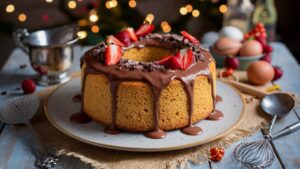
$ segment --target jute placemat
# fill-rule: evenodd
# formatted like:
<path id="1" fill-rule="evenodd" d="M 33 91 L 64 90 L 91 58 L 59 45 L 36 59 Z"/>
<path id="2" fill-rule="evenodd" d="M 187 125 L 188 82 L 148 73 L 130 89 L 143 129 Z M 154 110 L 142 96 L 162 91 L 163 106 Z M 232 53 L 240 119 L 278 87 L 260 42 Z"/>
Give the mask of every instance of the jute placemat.
<path id="1" fill-rule="evenodd" d="M 56 153 L 60 156 L 71 156 L 80 160 L 84 163 L 88 164 L 95 168 L 99 168 L 104 169 L 108 168 L 115 169 L 146 169 L 177 168 L 187 168 L 188 160 L 197 164 L 208 160 L 208 152 L 211 147 L 216 146 L 228 147 L 228 146 L 242 138 L 248 136 L 267 124 L 267 119 L 259 109 L 258 110 L 259 101 L 252 96 L 243 94 L 246 104 L 246 111 L 243 118 L 236 128 L 229 134 L 222 138 L 206 144 L 192 148 L 167 152 L 151 153 L 129 152 L 105 149 L 83 143 L 69 137 L 58 130 L 49 123 L 44 114 L 42 108 L 32 121 L 33 126 L 42 142 L 46 145 L 51 147 L 55 147 Z M 45 100 L 46 96 L 56 87 L 49 87 L 39 93 L 40 98 Z M 78 77 L 78 73 L 74 75 Z M 243 80 L 243 77 L 239 78 Z"/>

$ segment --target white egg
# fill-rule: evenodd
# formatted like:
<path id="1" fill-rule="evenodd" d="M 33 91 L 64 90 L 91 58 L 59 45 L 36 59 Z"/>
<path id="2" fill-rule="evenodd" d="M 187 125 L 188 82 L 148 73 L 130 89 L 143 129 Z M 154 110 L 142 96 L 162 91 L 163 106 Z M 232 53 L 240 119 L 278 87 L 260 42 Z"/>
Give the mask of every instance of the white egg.
<path id="1" fill-rule="evenodd" d="M 236 27 L 232 26 L 226 26 L 224 27 L 220 30 L 219 35 L 221 37 L 227 37 L 238 41 L 242 41 L 244 36 L 242 31 Z"/>

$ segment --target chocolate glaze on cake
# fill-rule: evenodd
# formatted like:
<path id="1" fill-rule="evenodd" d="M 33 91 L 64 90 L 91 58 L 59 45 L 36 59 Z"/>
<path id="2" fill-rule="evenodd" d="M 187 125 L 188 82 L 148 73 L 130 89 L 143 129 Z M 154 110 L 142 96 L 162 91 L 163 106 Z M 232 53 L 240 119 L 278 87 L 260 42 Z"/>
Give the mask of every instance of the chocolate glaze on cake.
<path id="1" fill-rule="evenodd" d="M 142 81 L 149 84 L 152 90 L 153 96 L 153 117 L 154 127 L 153 131 L 144 134 L 148 137 L 156 139 L 165 137 L 166 133 L 160 129 L 158 124 L 160 107 L 159 103 L 159 99 L 162 92 L 171 82 L 172 80 L 177 79 L 181 81 L 188 96 L 189 106 L 188 110 L 189 116 L 188 125 L 180 131 L 189 135 L 197 135 L 202 133 L 202 128 L 192 125 L 192 117 L 194 105 L 194 84 L 197 76 L 206 76 L 211 84 L 211 90 L 214 108 L 213 106 L 213 113 L 215 110 L 215 105 L 214 80 L 212 75 L 208 68 L 209 63 L 213 60 L 207 49 L 202 48 L 200 45 L 195 45 L 191 43 L 186 39 L 179 35 L 171 34 L 150 34 L 144 37 L 141 37 L 139 41 L 126 48 L 122 48 L 125 51 L 132 48 L 142 48 L 146 46 L 154 46 L 168 49 L 175 52 L 186 47 L 190 47 L 193 51 L 194 58 L 194 62 L 187 70 L 174 70 L 168 69 L 154 61 L 155 62 L 140 62 L 123 59 L 117 64 L 108 66 L 104 64 L 104 54 L 106 47 L 104 43 L 101 43 L 97 46 L 86 52 L 81 59 L 81 64 L 86 63 L 86 67 L 83 75 L 82 90 L 84 90 L 85 81 L 88 74 L 102 74 L 106 76 L 110 83 L 110 88 L 112 99 L 112 122 L 111 126 L 106 127 L 105 131 L 106 133 L 115 134 L 119 132 L 116 125 L 116 98 L 118 85 L 124 81 Z M 84 101 L 82 98 L 82 107 Z"/>

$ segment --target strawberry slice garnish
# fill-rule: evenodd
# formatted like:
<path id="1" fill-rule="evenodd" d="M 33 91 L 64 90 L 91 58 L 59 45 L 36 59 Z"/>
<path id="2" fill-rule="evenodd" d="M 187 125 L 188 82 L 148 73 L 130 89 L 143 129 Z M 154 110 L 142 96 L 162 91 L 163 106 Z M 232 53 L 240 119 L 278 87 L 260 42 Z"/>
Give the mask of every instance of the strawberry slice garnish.
<path id="1" fill-rule="evenodd" d="M 200 43 L 200 41 L 198 40 L 193 36 L 187 32 L 185 31 L 181 31 L 181 34 L 192 43 L 195 45 L 199 45 Z"/>
<path id="2" fill-rule="evenodd" d="M 120 40 L 125 46 L 130 46 L 131 45 L 131 41 L 130 38 L 131 40 L 129 33 L 125 30 L 124 30 L 120 31 L 120 32 L 116 34 L 116 38 Z"/>
<path id="3" fill-rule="evenodd" d="M 159 61 L 157 62 L 161 65 L 164 65 L 172 69 L 180 69 L 185 70 L 189 68 L 192 65 L 193 61 L 193 53 L 191 49 L 182 49 L 174 56 L 171 55 L 166 57 Z"/>
<path id="4" fill-rule="evenodd" d="M 155 26 L 151 24 L 144 24 L 140 26 L 135 32 L 135 33 L 137 37 L 144 36 L 152 32 L 155 28 Z"/>
<path id="5" fill-rule="evenodd" d="M 105 51 L 105 61 L 106 65 L 113 65 L 117 63 L 121 58 L 122 54 L 122 50 L 120 46 L 113 44 L 112 44 L 108 46 Z"/>
<path id="6" fill-rule="evenodd" d="M 133 28 L 131 27 L 126 28 L 125 30 L 129 35 L 131 41 L 136 42 L 138 39 Z"/>
<path id="7" fill-rule="evenodd" d="M 108 45 L 113 44 L 115 44 L 119 46 L 124 47 L 125 45 L 115 37 L 112 35 L 108 35 L 110 36 L 107 36 L 106 42 Z"/>
<path id="8" fill-rule="evenodd" d="M 193 61 L 193 53 L 191 49 L 185 48 L 186 49 L 181 49 L 176 55 L 177 59 L 178 58 L 180 62 L 181 63 L 179 68 L 183 70 L 187 69 L 188 68 L 192 65 Z"/>

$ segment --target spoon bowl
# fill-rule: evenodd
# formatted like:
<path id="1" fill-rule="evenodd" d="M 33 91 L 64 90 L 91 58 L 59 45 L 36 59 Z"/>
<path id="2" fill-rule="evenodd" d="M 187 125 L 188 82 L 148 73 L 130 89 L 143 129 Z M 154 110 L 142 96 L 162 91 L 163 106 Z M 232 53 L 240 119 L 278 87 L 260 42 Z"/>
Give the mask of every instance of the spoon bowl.
<path id="1" fill-rule="evenodd" d="M 295 101 L 292 96 L 288 95 L 290 94 L 280 93 L 274 93 L 272 94 L 266 95 L 261 101 L 260 106 L 264 112 L 271 116 L 283 117 L 287 115 L 294 107 L 295 105 Z"/>

